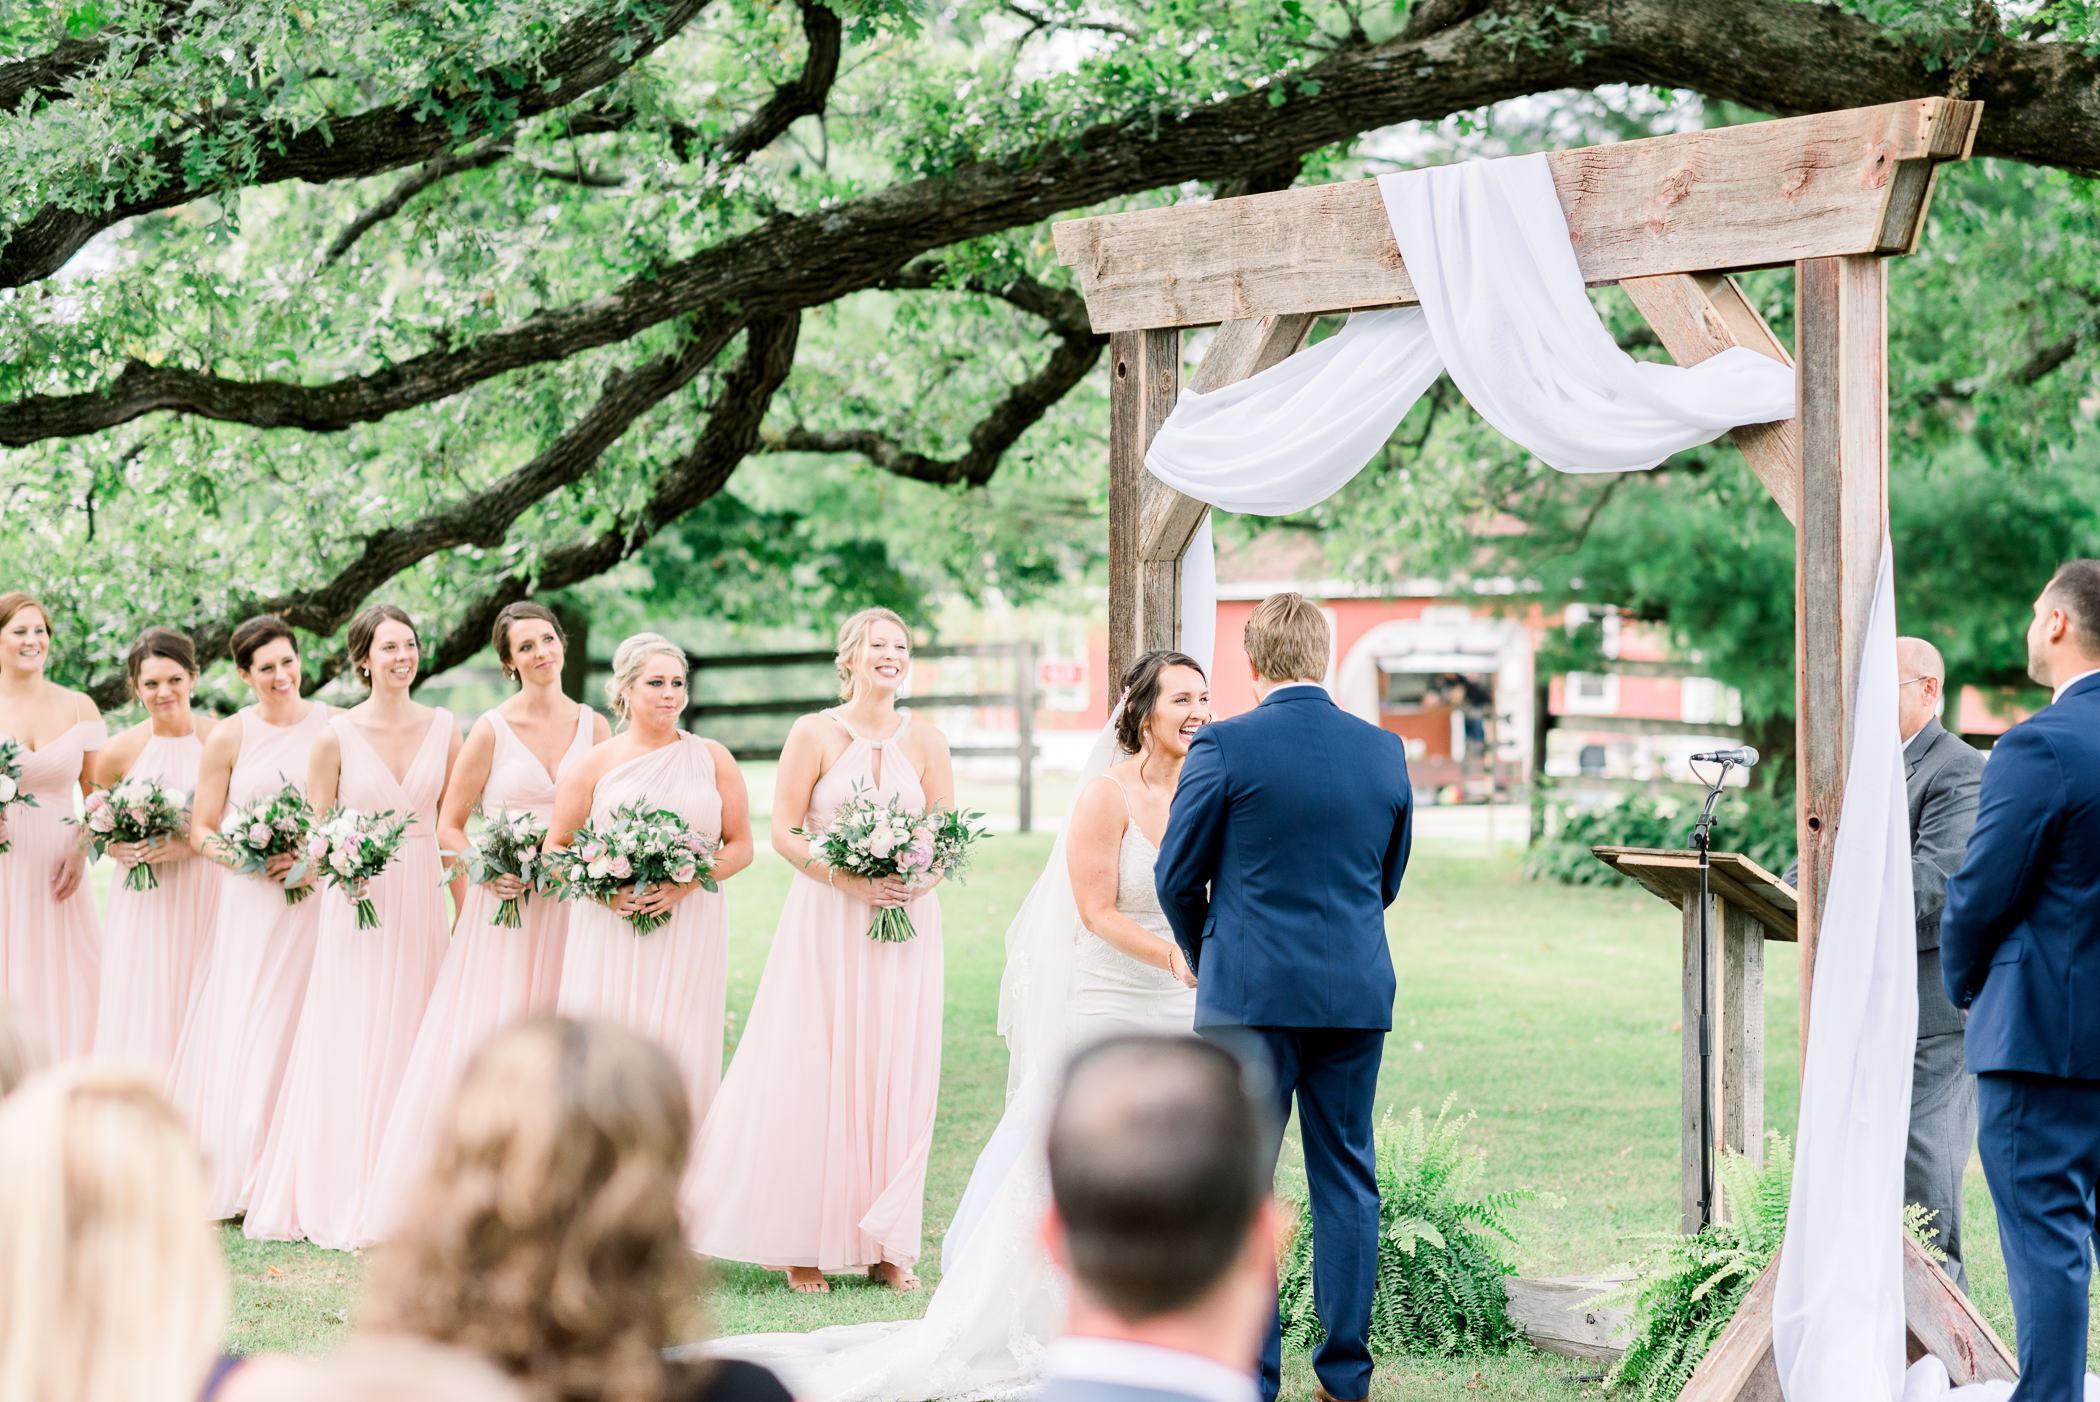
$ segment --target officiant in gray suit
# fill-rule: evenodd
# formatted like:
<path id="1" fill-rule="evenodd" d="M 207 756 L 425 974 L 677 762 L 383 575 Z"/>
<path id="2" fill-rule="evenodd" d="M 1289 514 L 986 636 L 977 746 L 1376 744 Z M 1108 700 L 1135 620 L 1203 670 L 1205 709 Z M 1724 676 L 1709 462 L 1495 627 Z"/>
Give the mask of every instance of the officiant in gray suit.
<path id="1" fill-rule="evenodd" d="M 1950 1002 L 1943 988 L 1940 959 L 1940 927 L 1948 880 L 1960 867 L 1976 820 L 1984 757 L 1938 721 L 1945 690 L 1945 663 L 1936 647 L 1919 637 L 1897 639 L 1899 727 L 1906 769 L 1916 927 L 1919 1012 L 1905 1181 L 1905 1202 L 1921 1204 L 1934 1213 L 1930 1226 L 1946 1256 L 1945 1270 L 1966 1294 L 1968 1286 L 1961 1243 L 1962 1181 L 1977 1133 L 1975 1082 L 1966 1069 L 1963 1047 L 1964 1014 Z M 1785 878 L 1793 884 L 1798 869 L 1790 868 Z"/>

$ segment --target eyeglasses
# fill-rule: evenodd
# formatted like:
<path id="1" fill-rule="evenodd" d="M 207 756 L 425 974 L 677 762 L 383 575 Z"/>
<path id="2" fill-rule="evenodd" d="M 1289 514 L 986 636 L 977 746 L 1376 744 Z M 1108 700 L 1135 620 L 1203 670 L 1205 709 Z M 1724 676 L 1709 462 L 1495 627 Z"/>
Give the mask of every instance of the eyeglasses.
<path id="1" fill-rule="evenodd" d="M 1911 678 L 1899 682 L 1899 687 L 1906 686 L 1920 682 L 1938 680 L 1935 678 L 1923 675 Z"/>

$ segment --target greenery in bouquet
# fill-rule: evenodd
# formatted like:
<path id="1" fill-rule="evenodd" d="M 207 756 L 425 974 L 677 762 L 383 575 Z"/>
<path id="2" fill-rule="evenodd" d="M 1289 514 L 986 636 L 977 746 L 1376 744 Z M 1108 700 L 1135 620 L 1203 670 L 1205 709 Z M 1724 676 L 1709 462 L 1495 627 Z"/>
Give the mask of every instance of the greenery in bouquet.
<path id="1" fill-rule="evenodd" d="M 655 886 L 698 884 L 708 892 L 718 889 L 712 870 L 719 843 L 690 829 L 677 813 L 634 802 L 616 809 L 605 822 L 577 828 L 566 851 L 548 854 L 564 899 L 593 899 L 608 903 L 628 887 L 638 895 Z M 645 912 L 625 915 L 636 935 L 649 934 L 669 921 L 668 912 Z"/>
<path id="2" fill-rule="evenodd" d="M 383 873 L 396 857 L 411 819 L 390 810 L 368 814 L 339 804 L 330 810 L 312 829 L 308 839 L 308 855 L 317 862 L 324 879 L 343 890 L 355 904 L 356 930 L 378 928 L 378 912 L 367 891 L 367 882 Z"/>
<path id="3" fill-rule="evenodd" d="M 884 804 L 859 791 L 838 807 L 830 822 L 817 829 L 794 829 L 810 843 L 811 859 L 867 879 L 898 878 L 909 887 L 944 877 L 960 878 L 967 868 L 974 845 L 988 830 L 973 825 L 984 815 L 939 805 L 925 811 L 910 810 L 894 795 Z M 915 937 L 916 931 L 905 908 L 883 906 L 875 911 L 867 936 L 879 942 L 903 942 Z"/>
<path id="4" fill-rule="evenodd" d="M 82 842 L 99 860 L 111 846 L 128 843 L 154 845 L 178 839 L 186 832 L 192 795 L 152 778 L 126 778 L 107 788 L 96 788 L 87 795 L 79 824 L 83 830 Z M 158 888 L 158 876 L 151 863 L 141 862 L 129 868 L 122 879 L 124 889 L 143 892 Z"/>
<path id="5" fill-rule="evenodd" d="M 11 805 L 39 806 L 35 796 L 23 790 L 20 783 L 22 768 L 22 749 L 18 741 L 0 736 L 0 815 Z M 11 843 L 0 840 L 0 855 L 10 851 Z"/>
<path id="6" fill-rule="evenodd" d="M 306 843 L 314 821 L 313 808 L 297 785 L 287 782 L 280 790 L 231 809 L 223 819 L 214 845 L 220 862 L 238 874 L 265 875 L 270 861 L 285 855 L 295 859 L 282 884 L 287 905 L 296 904 L 310 895 L 314 887 L 303 882 L 312 862 Z"/>
<path id="7" fill-rule="evenodd" d="M 463 874 L 471 884 L 482 885 L 501 875 L 523 880 L 531 892 L 544 893 L 550 888 L 550 862 L 540 851 L 548 831 L 545 822 L 529 812 L 513 813 L 505 809 L 492 818 L 484 814 L 484 825 L 443 879 Z M 522 928 L 522 896 L 501 899 L 490 921 L 491 926 L 512 929 Z"/>

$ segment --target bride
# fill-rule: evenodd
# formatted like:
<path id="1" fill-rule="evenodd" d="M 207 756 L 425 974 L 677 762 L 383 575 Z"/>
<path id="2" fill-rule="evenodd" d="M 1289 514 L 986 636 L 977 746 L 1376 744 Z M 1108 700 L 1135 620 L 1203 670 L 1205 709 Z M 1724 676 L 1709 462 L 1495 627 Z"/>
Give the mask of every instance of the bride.
<path id="1" fill-rule="evenodd" d="M 1194 980 L 1156 899 L 1152 872 L 1182 764 L 1195 731 L 1208 720 L 1208 688 L 1202 669 L 1187 655 L 1159 649 L 1137 658 L 1127 673 L 1122 703 L 1091 760 L 1063 833 L 1007 935 L 1008 961 L 1001 988 L 1000 1029 L 1010 1048 L 1007 1111 L 978 1161 L 944 1242 L 942 1278 L 922 1320 L 831 1327 L 806 1334 L 749 1335 L 712 1341 L 707 1353 L 749 1359 L 774 1368 L 801 1402 L 931 1402 L 1018 1396 L 1037 1380 L 1048 1345 L 1063 1331 L 1064 1290 L 1038 1237 L 1049 1196 L 1043 1144 L 1048 1109 L 1068 1054 L 1087 1043 L 1120 1032 L 1187 1032 L 1193 1027 Z"/>

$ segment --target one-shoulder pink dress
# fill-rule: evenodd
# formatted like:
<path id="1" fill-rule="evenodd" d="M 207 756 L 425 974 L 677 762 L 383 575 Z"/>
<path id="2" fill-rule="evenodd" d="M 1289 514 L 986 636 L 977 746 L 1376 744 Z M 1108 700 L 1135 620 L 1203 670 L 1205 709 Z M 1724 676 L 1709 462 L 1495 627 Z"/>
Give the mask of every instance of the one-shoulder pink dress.
<path id="1" fill-rule="evenodd" d="M 283 887 L 257 874 L 224 875 L 203 983 L 189 1010 L 169 1079 L 170 1100 L 188 1118 L 205 1151 L 209 1174 L 208 1215 L 216 1221 L 245 1212 L 306 995 L 325 892 L 314 890 L 297 903 L 287 903 Z M 289 784 L 304 791 L 313 745 L 329 716 L 328 707 L 314 702 L 301 720 L 284 726 L 270 724 L 250 705 L 224 723 L 240 727 L 240 746 L 228 781 L 227 812 L 275 794 Z"/>
<path id="2" fill-rule="evenodd" d="M 225 872 L 211 861 L 194 857 L 156 870 L 158 886 L 142 892 L 128 889 L 120 873 L 113 874 L 103 929 L 102 968 L 93 1052 L 98 1059 L 128 1062 L 164 1077 L 170 1072 L 187 1015 L 202 987 Z M 125 778 L 155 779 L 193 799 L 204 745 L 195 732 L 181 737 L 150 736 Z"/>
<path id="3" fill-rule="evenodd" d="M 697 889 L 671 909 L 669 922 L 646 934 L 637 934 L 627 920 L 596 901 L 574 902 L 557 1008 L 565 1016 L 616 1020 L 660 1045 L 672 1058 L 685 1081 L 695 1129 L 707 1117 L 721 1079 L 727 978 L 727 914 L 724 894 Z M 722 831 L 722 804 L 712 752 L 702 738 L 685 733 L 678 741 L 623 763 L 601 776 L 592 795 L 591 822 L 605 822 L 620 807 L 636 802 L 676 812 L 690 829 L 718 841 Z M 697 1181 L 689 1168 L 683 1191 L 689 1196 Z"/>
<path id="4" fill-rule="evenodd" d="M 906 907 L 918 935 L 900 944 L 870 940 L 873 907 L 800 871 L 792 884 L 743 1037 L 701 1138 L 697 1172 L 704 1194 L 695 1248 L 704 1255 L 771 1266 L 846 1271 L 888 1262 L 908 1266 L 920 1256 L 924 1185 L 937 1108 L 943 1004 L 941 917 L 936 893 L 921 894 Z M 882 802 L 895 795 L 910 809 L 927 802 L 913 766 L 894 742 L 903 724 L 885 740 L 858 735 L 814 787 L 805 827 L 820 828 L 857 789 Z"/>
<path id="5" fill-rule="evenodd" d="M 66 901 L 53 900 L 51 876 L 75 848 L 80 832 L 66 821 L 74 816 L 85 755 L 104 746 L 108 736 L 101 719 L 82 720 L 35 752 L 22 745 L 20 789 L 38 802 L 9 804 L 10 851 L 0 855 L 0 996 L 24 1006 L 38 1021 L 53 1056 L 60 1059 L 86 1055 L 92 1049 L 99 982 L 101 937 L 90 881 L 85 874 Z"/>
<path id="6" fill-rule="evenodd" d="M 456 722 L 440 708 L 403 779 L 397 780 L 348 714 L 330 718 L 342 750 L 339 802 L 365 813 L 389 810 L 414 816 L 393 864 L 366 887 L 380 920 L 377 929 L 356 930 L 354 904 L 343 890 L 331 885 L 312 898 L 321 905 L 317 945 L 308 992 L 243 1229 L 251 1239 L 305 1240 L 334 1250 L 355 1247 L 379 1145 L 448 943 L 441 861 L 434 826 Z"/>
<path id="7" fill-rule="evenodd" d="M 521 901 L 521 929 L 492 925 L 499 903 L 484 884 L 469 888 L 453 927 L 452 939 L 419 1030 L 387 1128 L 368 1195 L 363 1234 L 367 1240 L 384 1239 L 398 1223 L 459 1078 L 471 1056 L 491 1035 L 525 1015 L 553 1010 L 559 989 L 571 906 L 554 898 L 531 895 Z M 591 749 L 594 711 L 579 704 L 575 735 L 551 776 L 499 712 L 486 712 L 496 743 L 480 806 L 485 815 L 528 812 L 549 821 L 560 775 Z"/>

